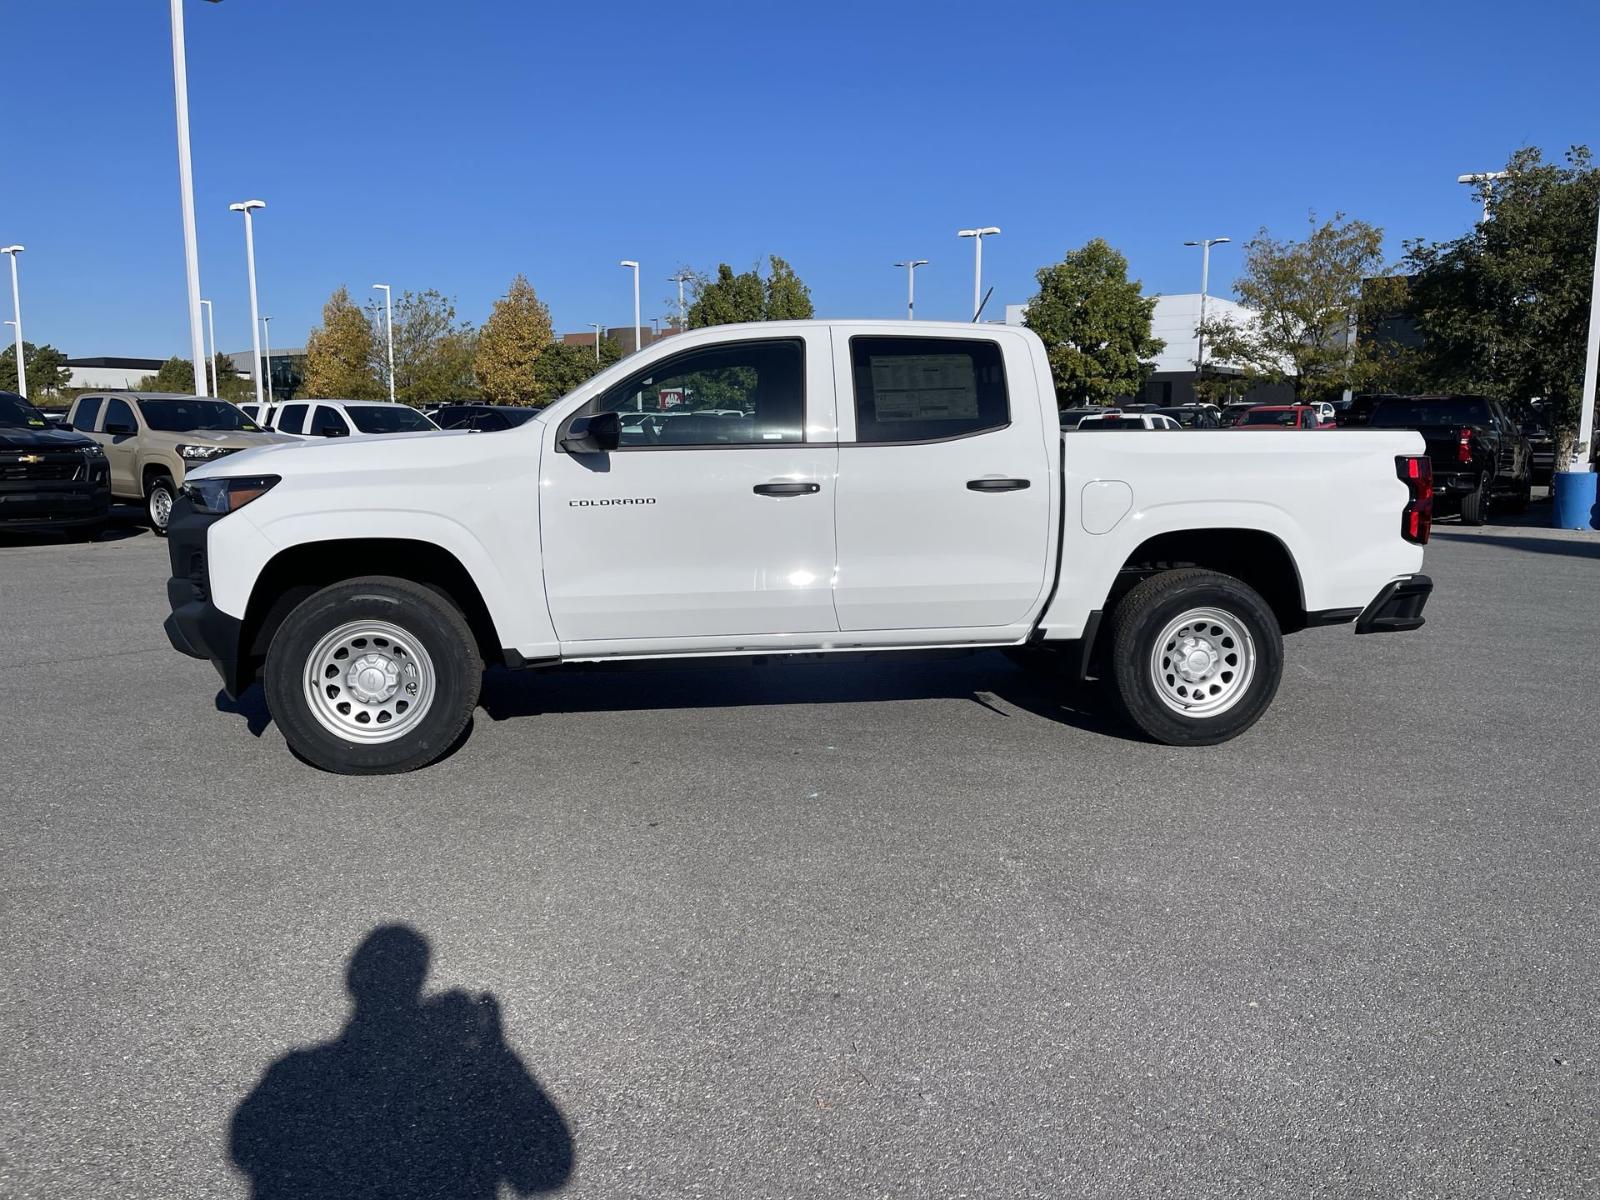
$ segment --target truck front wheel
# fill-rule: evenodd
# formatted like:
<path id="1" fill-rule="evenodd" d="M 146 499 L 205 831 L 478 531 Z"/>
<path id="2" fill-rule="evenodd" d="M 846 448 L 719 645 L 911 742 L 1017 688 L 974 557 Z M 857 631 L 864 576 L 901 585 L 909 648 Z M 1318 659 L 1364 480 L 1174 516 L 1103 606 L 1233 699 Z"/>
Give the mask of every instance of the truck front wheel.
<path id="1" fill-rule="evenodd" d="M 1273 611 L 1256 591 L 1234 577 L 1201 569 L 1174 569 L 1146 578 L 1125 595 L 1111 615 L 1111 668 L 1118 704 L 1129 721 L 1154 740 L 1171 745 L 1209 745 L 1229 740 L 1252 726 L 1270 705 L 1280 682 L 1283 661 L 1281 633 Z"/>
<path id="2" fill-rule="evenodd" d="M 269 709 L 292 750 L 317 767 L 343 774 L 398 773 L 422 767 L 444 754 L 465 731 L 479 696 L 483 666 L 475 639 L 460 611 L 435 591 L 404 579 L 368 576 L 325 587 L 295 607 L 273 636 L 266 658 L 264 688 Z"/>

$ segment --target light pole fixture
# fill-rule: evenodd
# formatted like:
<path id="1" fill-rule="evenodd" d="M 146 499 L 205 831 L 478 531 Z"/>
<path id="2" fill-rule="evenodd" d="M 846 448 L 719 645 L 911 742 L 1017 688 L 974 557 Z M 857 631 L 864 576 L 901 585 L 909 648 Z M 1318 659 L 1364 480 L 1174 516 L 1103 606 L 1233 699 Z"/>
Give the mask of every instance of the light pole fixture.
<path id="1" fill-rule="evenodd" d="M 1184 245 L 1189 247 L 1198 246 L 1202 247 L 1202 283 L 1200 297 L 1200 317 L 1196 328 L 1197 342 L 1196 377 L 1197 381 L 1203 378 L 1204 349 L 1204 327 L 1207 313 L 1210 251 L 1212 246 L 1231 242 L 1231 238 L 1225 237 L 1186 241 Z"/>
<path id="2" fill-rule="evenodd" d="M 977 228 L 958 230 L 958 237 L 974 238 L 975 246 L 973 321 L 977 320 L 982 302 L 982 288 L 981 284 L 982 268 L 982 243 L 985 236 L 999 235 L 1002 231 L 997 227 L 983 227 Z"/>
<path id="3" fill-rule="evenodd" d="M 170 0 L 170 16 L 182 221 L 185 247 L 187 299 L 191 337 L 191 362 L 198 367 L 205 355 L 201 324 L 201 292 L 194 204 L 193 176 L 190 143 L 186 55 L 182 0 Z M 195 396 L 204 396 L 207 391 L 202 370 L 195 369 Z"/>
<path id="4" fill-rule="evenodd" d="M 601 342 L 604 328 L 601 323 L 586 323 L 595 330 L 595 359 L 597 363 L 601 360 Z"/>
<path id="5" fill-rule="evenodd" d="M 1458 184 L 1469 185 L 1483 185 L 1482 198 L 1482 212 L 1479 220 L 1480 224 L 1486 222 L 1489 216 L 1491 197 L 1491 190 L 1487 185 L 1508 177 L 1510 171 L 1500 171 L 1471 173 L 1459 175 L 1457 180 Z"/>
<path id="6" fill-rule="evenodd" d="M 271 316 L 263 316 L 261 320 L 265 347 L 265 366 L 264 373 L 266 377 L 267 404 L 273 403 L 272 376 L 270 338 L 270 326 Z"/>
<path id="7" fill-rule="evenodd" d="M 240 212 L 244 215 L 252 336 L 252 347 L 254 358 L 253 376 L 257 403 L 265 402 L 263 390 L 256 275 L 253 239 L 253 211 L 264 208 L 266 202 L 256 199 L 230 204 L 230 211 Z"/>
<path id="8" fill-rule="evenodd" d="M 10 263 L 14 318 L 11 322 L 15 330 L 15 351 L 18 386 L 18 393 L 26 398 L 27 392 L 22 321 L 20 310 L 20 295 L 17 256 L 26 249 L 23 245 L 16 244 L 0 248 L 0 252 L 10 257 Z"/>
<path id="9" fill-rule="evenodd" d="M 211 395 L 220 398 L 220 379 L 218 371 L 214 326 L 214 313 L 213 302 L 208 299 L 201 299 L 201 305 L 206 311 L 209 348 L 208 360 L 210 364 L 211 386 Z"/>
<path id="10" fill-rule="evenodd" d="M 635 353 L 642 349 L 642 326 L 640 312 L 640 287 L 639 264 L 636 260 L 622 260 L 619 265 L 625 268 L 631 268 L 633 272 L 634 307 Z"/>
<path id="11" fill-rule="evenodd" d="M 914 320 L 914 293 L 915 271 L 919 266 L 928 265 L 929 261 L 917 259 L 899 262 L 892 264 L 898 268 L 905 268 L 907 272 L 908 283 L 907 304 L 907 320 Z"/>
<path id="12" fill-rule="evenodd" d="M 371 290 L 382 290 L 385 295 L 385 316 L 387 351 L 387 369 L 389 401 L 394 404 L 396 398 L 395 384 L 391 289 L 390 285 L 383 283 L 371 284 Z"/>
<path id="13" fill-rule="evenodd" d="M 680 332 L 687 330 L 687 315 L 684 286 L 686 282 L 695 278 L 691 272 L 682 269 L 668 280 L 677 283 L 679 318 L 678 327 Z"/>

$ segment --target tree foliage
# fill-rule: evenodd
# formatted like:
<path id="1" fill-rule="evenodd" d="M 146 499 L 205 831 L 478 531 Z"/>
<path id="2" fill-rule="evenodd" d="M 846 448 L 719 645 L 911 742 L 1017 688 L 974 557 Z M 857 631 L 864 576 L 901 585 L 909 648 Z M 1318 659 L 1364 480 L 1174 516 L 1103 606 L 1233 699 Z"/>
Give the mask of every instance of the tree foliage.
<path id="1" fill-rule="evenodd" d="M 194 394 L 195 376 L 192 361 L 174 355 L 164 361 L 156 373 L 142 377 L 137 384 L 137 390 L 142 391 Z"/>
<path id="2" fill-rule="evenodd" d="M 395 396 L 398 401 L 418 406 L 477 397 L 478 391 L 473 369 L 477 335 L 469 323 L 457 321 L 454 302 L 434 289 L 406 293 L 392 301 L 394 352 Z M 379 382 L 386 397 L 388 372 L 386 314 L 381 300 L 369 304 L 368 321 L 372 334 L 370 372 Z"/>
<path id="3" fill-rule="evenodd" d="M 506 294 L 496 301 L 489 317 L 478 334 L 473 366 L 476 378 L 485 398 L 495 403 L 527 405 L 551 398 L 540 385 L 539 364 L 541 357 L 553 343 L 553 333 L 549 311 L 524 275 L 519 273 L 512 282 Z"/>
<path id="4" fill-rule="evenodd" d="M 1040 269 L 1036 274 L 1039 291 L 1029 302 L 1025 323 L 1045 342 L 1059 403 L 1105 402 L 1139 392 L 1165 342 L 1150 335 L 1155 299 L 1142 297 L 1140 282 L 1127 279 L 1127 258 L 1098 237 L 1081 248 L 1069 252 L 1061 262 Z"/>
<path id="5" fill-rule="evenodd" d="M 56 397 L 70 382 L 71 370 L 66 366 L 66 355 L 49 344 L 37 344 L 23 341 L 23 361 L 27 378 L 31 401 L 37 404 Z M 15 343 L 8 342 L 0 354 L 0 390 L 18 392 Z"/>
<path id="6" fill-rule="evenodd" d="M 322 324 L 309 331 L 304 376 L 304 392 L 310 397 L 348 399 L 385 399 L 387 391 L 373 370 L 374 334 L 369 317 L 351 300 L 346 286 L 340 285 L 324 306 Z"/>
<path id="7" fill-rule="evenodd" d="M 1337 213 L 1332 219 L 1319 225 L 1312 215 L 1308 237 L 1304 241 L 1278 240 L 1263 229 L 1244 247 L 1244 273 L 1233 285 L 1241 303 L 1255 312 L 1256 318 L 1244 324 L 1226 316 L 1205 321 L 1203 328 L 1210 358 L 1240 365 L 1248 383 L 1290 383 L 1298 399 L 1328 399 L 1347 389 L 1360 389 L 1380 368 L 1382 348 L 1350 338 L 1363 304 L 1363 281 L 1383 274 L 1382 229 Z M 1369 288 L 1369 305 L 1378 293 Z"/>
<path id="8" fill-rule="evenodd" d="M 1569 149 L 1563 163 L 1546 162 L 1538 148 L 1519 149 L 1507 164 L 1508 177 L 1488 185 L 1489 218 L 1474 231 L 1444 243 L 1407 242 L 1406 267 L 1411 274 L 1406 307 L 1423 337 L 1416 370 L 1422 384 L 1430 389 L 1486 393 L 1519 407 L 1538 396 L 1565 448 L 1575 431 L 1583 376 L 1600 190 L 1600 172 L 1586 146 Z"/>
<path id="9" fill-rule="evenodd" d="M 597 362 L 593 344 L 554 342 L 540 354 L 537 364 L 537 382 L 533 403 L 543 405 L 568 394 L 603 369 L 620 360 L 623 355 L 621 348 L 613 338 L 603 338 L 600 343 L 600 356 Z"/>
<path id="10" fill-rule="evenodd" d="M 768 257 L 768 276 L 763 280 L 756 265 L 744 273 L 736 273 L 728 263 L 719 264 L 715 279 L 699 273 L 690 283 L 692 298 L 688 314 L 689 328 L 699 328 L 723 324 L 775 320 L 808 319 L 814 315 L 809 289 L 784 259 L 774 255 Z"/>

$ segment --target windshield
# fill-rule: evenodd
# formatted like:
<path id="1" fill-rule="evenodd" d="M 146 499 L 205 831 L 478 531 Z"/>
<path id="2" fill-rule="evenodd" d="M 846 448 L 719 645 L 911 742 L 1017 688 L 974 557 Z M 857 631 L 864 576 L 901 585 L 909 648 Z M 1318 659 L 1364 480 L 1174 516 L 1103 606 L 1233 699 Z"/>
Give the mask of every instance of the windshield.
<path id="1" fill-rule="evenodd" d="M 1274 426 L 1297 427 L 1300 422 L 1299 410 L 1293 409 L 1276 410 L 1264 409 L 1253 409 L 1246 413 L 1240 424 L 1258 426 L 1266 425 Z"/>
<path id="2" fill-rule="evenodd" d="M 345 408 L 345 414 L 359 432 L 366 434 L 384 434 L 434 430 L 438 428 L 417 410 L 401 405 L 352 405 Z"/>
<path id="3" fill-rule="evenodd" d="M 43 414 L 19 395 L 8 393 L 0 393 L 0 427 L 39 429 L 47 428 L 48 424 Z"/>
<path id="4" fill-rule="evenodd" d="M 1077 427 L 1079 431 L 1126 430 L 1144 428 L 1144 421 L 1138 417 L 1101 417 L 1099 418 L 1086 418 Z"/>
<path id="5" fill-rule="evenodd" d="M 1374 410 L 1369 421 L 1370 427 L 1405 429 L 1412 429 L 1430 426 L 1486 425 L 1490 423 L 1489 402 L 1480 398 L 1464 397 L 1460 398 L 1414 399 L 1390 399 L 1382 401 Z"/>
<path id="6" fill-rule="evenodd" d="M 167 432 L 215 431 L 222 432 L 261 432 L 260 427 L 235 406 L 224 401 L 200 399 L 186 400 L 156 400 L 146 399 L 139 402 L 147 426 L 153 430 Z"/>

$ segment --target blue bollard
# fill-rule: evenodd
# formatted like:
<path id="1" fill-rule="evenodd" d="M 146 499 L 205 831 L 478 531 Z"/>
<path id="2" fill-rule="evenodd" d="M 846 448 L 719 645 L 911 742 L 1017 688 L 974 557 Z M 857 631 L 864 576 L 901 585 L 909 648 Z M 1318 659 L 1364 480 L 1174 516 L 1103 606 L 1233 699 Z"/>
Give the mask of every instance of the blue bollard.
<path id="1" fill-rule="evenodd" d="M 1553 504 L 1552 527 L 1561 529 L 1588 530 L 1600 528 L 1600 508 L 1597 504 L 1597 482 L 1600 476 L 1591 471 L 1555 472 L 1552 481 L 1552 498 Z"/>

